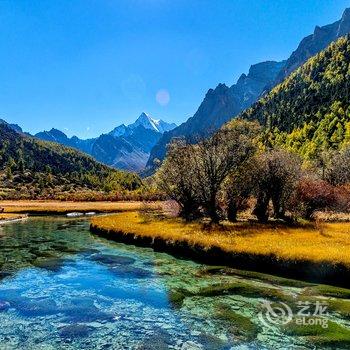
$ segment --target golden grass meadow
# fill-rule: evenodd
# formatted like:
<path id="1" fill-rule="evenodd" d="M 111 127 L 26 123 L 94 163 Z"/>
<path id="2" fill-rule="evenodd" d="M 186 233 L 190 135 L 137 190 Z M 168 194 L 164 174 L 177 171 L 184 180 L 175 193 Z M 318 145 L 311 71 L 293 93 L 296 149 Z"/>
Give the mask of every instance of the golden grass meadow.
<path id="1" fill-rule="evenodd" d="M 179 242 L 185 242 L 192 246 L 199 246 L 205 249 L 216 247 L 230 253 L 246 253 L 254 255 L 274 255 L 278 259 L 283 260 L 310 261 L 318 263 L 325 262 L 333 264 L 340 263 L 350 266 L 350 223 L 324 223 L 317 225 L 310 224 L 298 226 L 288 226 L 276 223 L 262 224 L 248 222 L 228 223 L 219 226 L 203 227 L 203 223 L 186 223 L 179 219 L 170 218 L 160 219 L 146 217 L 142 214 L 137 212 L 126 212 L 117 214 L 92 218 L 92 227 L 112 232 L 116 235 L 129 233 L 139 236 L 157 238 L 174 243 Z"/>
<path id="2" fill-rule="evenodd" d="M 8 201 L 0 201 L 0 207 L 3 208 L 5 213 L 26 213 L 55 214 L 53 213 L 62 214 L 72 212 L 115 212 L 143 209 L 144 203 L 139 201 L 126 201 L 110 202 L 106 201 L 86 202 L 63 201 L 35 200 L 20 200 Z M 153 202 L 147 204 L 147 206 L 155 209 L 161 206 L 161 202 Z"/>
<path id="3" fill-rule="evenodd" d="M 0 216 L 0 222 L 7 221 L 8 221 L 19 219 L 24 218 L 27 216 L 24 214 L 6 213 L 1 213 Z"/>

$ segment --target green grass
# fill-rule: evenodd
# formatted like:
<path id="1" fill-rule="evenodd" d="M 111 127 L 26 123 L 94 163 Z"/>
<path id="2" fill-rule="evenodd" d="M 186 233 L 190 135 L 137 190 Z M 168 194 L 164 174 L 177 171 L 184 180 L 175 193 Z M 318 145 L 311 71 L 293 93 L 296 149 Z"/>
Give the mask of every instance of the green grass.
<path id="1" fill-rule="evenodd" d="M 229 283 L 224 283 L 216 284 L 202 288 L 195 294 L 196 296 L 211 297 L 229 295 L 241 295 L 252 298 L 260 298 L 272 300 L 277 301 L 284 301 L 289 302 L 292 300 L 291 296 L 287 295 L 278 289 L 264 287 L 251 284 L 243 282 L 233 282 Z"/>
<path id="2" fill-rule="evenodd" d="M 341 316 L 347 319 L 350 319 L 350 301 L 341 299 L 331 299 L 327 300 L 328 309 L 331 311 L 339 313 Z"/>
<path id="3" fill-rule="evenodd" d="M 340 298 L 345 299 L 350 299 L 350 290 L 338 287 L 331 286 L 325 285 L 316 285 L 318 286 L 314 286 L 306 288 L 303 294 L 306 295 L 322 295 L 328 297 Z"/>
<path id="4" fill-rule="evenodd" d="M 181 308 L 186 297 L 194 296 L 193 295 L 193 293 L 181 288 L 177 289 L 172 289 L 168 291 L 168 298 L 173 307 L 177 308 Z"/>
<path id="5" fill-rule="evenodd" d="M 232 310 L 227 304 L 219 303 L 216 308 L 216 311 L 214 315 L 215 318 L 227 323 L 227 327 L 234 335 L 238 335 L 243 337 L 247 340 L 251 340 L 255 339 L 259 331 L 259 327 L 253 322 L 252 322 L 250 318 L 242 315 Z"/>
<path id="6" fill-rule="evenodd" d="M 198 273 L 199 277 L 207 275 L 235 276 L 244 277 L 244 278 L 260 280 L 260 281 L 265 282 L 276 285 L 289 287 L 302 288 L 313 286 L 314 284 L 297 280 L 289 279 L 277 276 L 270 275 L 252 271 L 239 270 L 223 266 L 211 266 L 201 269 Z"/>
<path id="7" fill-rule="evenodd" d="M 328 320 L 328 325 L 325 329 L 321 324 L 315 325 L 297 325 L 294 319 L 288 324 L 286 325 L 284 330 L 287 335 L 294 336 L 305 337 L 311 342 L 316 345 L 321 346 L 327 346 L 334 347 L 345 346 L 349 347 L 350 343 L 350 329 Z"/>

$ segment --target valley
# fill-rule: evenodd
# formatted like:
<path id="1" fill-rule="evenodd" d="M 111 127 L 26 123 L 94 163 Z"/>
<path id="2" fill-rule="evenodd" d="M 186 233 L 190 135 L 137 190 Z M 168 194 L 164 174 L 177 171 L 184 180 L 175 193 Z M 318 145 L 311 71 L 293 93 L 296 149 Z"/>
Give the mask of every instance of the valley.
<path id="1" fill-rule="evenodd" d="M 0 25 L 4 33 L 0 101 L 0 349 L 226 350 L 347 350 L 350 345 L 350 8 L 329 2 L 284 2 L 278 5 L 274 1 L 239 2 L 225 1 L 219 2 L 123 2 L 72 2 L 0 3 L 4 15 Z"/>

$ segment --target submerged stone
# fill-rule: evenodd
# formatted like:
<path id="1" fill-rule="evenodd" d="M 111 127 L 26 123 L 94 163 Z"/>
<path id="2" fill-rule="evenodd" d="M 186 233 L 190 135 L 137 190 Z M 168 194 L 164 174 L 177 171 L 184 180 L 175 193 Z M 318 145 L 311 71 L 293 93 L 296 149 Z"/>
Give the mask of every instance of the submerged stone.
<path id="1" fill-rule="evenodd" d="M 336 298 L 327 300 L 327 303 L 328 309 L 340 314 L 343 317 L 349 320 L 350 318 L 350 302 L 349 300 L 339 299 L 334 299 Z"/>
<path id="2" fill-rule="evenodd" d="M 150 336 L 144 339 L 140 345 L 135 349 L 140 350 L 165 350 L 170 349 L 170 345 L 172 344 L 171 336 L 168 332 L 161 328 L 157 328 L 152 336 Z"/>
<path id="3" fill-rule="evenodd" d="M 60 252 L 65 253 L 73 254 L 80 253 L 81 250 L 77 248 L 65 246 L 66 247 L 61 247 L 59 250 Z"/>
<path id="4" fill-rule="evenodd" d="M 85 256 L 89 256 L 97 254 L 99 254 L 100 251 L 97 249 L 89 248 L 85 248 L 87 249 L 82 249 L 81 254 Z"/>
<path id="5" fill-rule="evenodd" d="M 66 320 L 69 320 L 70 322 L 83 323 L 87 323 L 99 321 L 100 322 L 113 321 L 115 315 L 101 311 L 94 306 L 77 306 L 75 307 L 69 307 L 65 309 L 62 309 L 62 311 L 66 316 Z"/>
<path id="6" fill-rule="evenodd" d="M 70 322 L 80 323 L 100 321 L 113 321 L 114 317 L 113 314 L 102 311 L 94 305 L 94 300 L 87 298 L 81 297 L 75 298 L 69 299 L 61 308 L 61 312 L 66 316 L 66 320 Z"/>
<path id="7" fill-rule="evenodd" d="M 289 279 L 277 276 L 265 274 L 257 272 L 252 271 L 240 270 L 228 267 L 222 266 L 208 266 L 202 268 L 197 271 L 196 276 L 201 277 L 207 277 L 215 275 L 222 276 L 230 276 L 242 278 L 246 278 L 248 280 L 259 280 L 276 285 L 291 287 L 302 288 L 314 285 L 307 282 L 297 280 Z"/>
<path id="8" fill-rule="evenodd" d="M 31 317 L 36 316 L 44 316 L 59 313 L 59 309 L 55 301 L 50 299 L 38 299 L 36 300 L 31 299 L 27 300 L 23 300 L 15 302 L 13 306 L 15 307 L 18 312 L 25 316 Z"/>
<path id="9" fill-rule="evenodd" d="M 10 304 L 9 302 L 0 300 L 0 312 L 8 310 L 10 308 Z"/>
<path id="10" fill-rule="evenodd" d="M 348 289 L 333 286 L 323 285 L 315 285 L 317 286 L 310 287 L 305 289 L 303 293 L 305 295 L 321 295 L 327 297 L 337 298 L 344 299 L 350 299 L 350 290 Z"/>
<path id="11" fill-rule="evenodd" d="M 197 296 L 208 297 L 212 297 L 230 295 L 239 295 L 251 298 L 260 298 L 269 299 L 275 301 L 292 302 L 293 298 L 285 293 L 279 289 L 275 288 L 268 288 L 252 283 L 233 281 L 235 282 L 223 283 L 217 283 L 201 288 L 196 293 Z"/>
<path id="12" fill-rule="evenodd" d="M 327 348 L 332 349 L 349 349 L 350 339 L 350 329 L 343 325 L 338 324 L 330 320 L 320 319 L 319 318 L 317 323 L 317 318 L 313 317 L 308 317 L 310 318 L 305 318 L 303 322 L 299 323 L 294 319 L 286 325 L 284 327 L 284 331 L 287 335 L 292 336 L 304 337 L 308 341 L 315 345 L 315 348 L 323 349 Z M 309 321 L 313 320 L 313 322 Z"/>
<path id="13" fill-rule="evenodd" d="M 30 253 L 34 255 L 35 257 L 40 258 L 57 258 L 57 255 L 55 251 L 52 251 L 48 250 L 44 251 L 36 249 L 30 249 Z"/>
<path id="14" fill-rule="evenodd" d="M 225 342 L 214 335 L 206 333 L 202 333 L 197 336 L 197 338 L 198 342 L 203 345 L 204 349 L 208 350 L 215 349 L 229 349 L 229 347 L 225 346 Z"/>
<path id="15" fill-rule="evenodd" d="M 93 327 L 85 325 L 79 324 L 74 324 L 66 326 L 65 326 L 61 328 L 59 333 L 61 338 L 63 338 L 67 340 L 69 340 L 77 338 L 87 337 L 94 329 Z"/>
<path id="16" fill-rule="evenodd" d="M 130 265 L 134 263 L 135 259 L 134 258 L 117 255 L 103 254 L 95 254 L 91 256 L 92 260 L 100 263 L 106 265 L 114 266 L 115 265 Z"/>
<path id="17" fill-rule="evenodd" d="M 143 342 L 144 343 L 140 345 L 135 349 L 140 350 L 166 350 L 170 349 L 169 345 L 165 342 L 161 340 L 151 338 L 153 339 L 148 339 Z"/>
<path id="18" fill-rule="evenodd" d="M 168 294 L 168 298 L 171 305 L 176 308 L 181 308 L 186 297 L 194 296 L 193 295 L 193 294 L 185 289 L 181 288 L 177 288 L 179 289 L 173 289 L 169 290 Z"/>
<path id="19" fill-rule="evenodd" d="M 118 266 L 110 268 L 110 271 L 118 277 L 125 278 L 137 278 L 135 279 L 146 278 L 153 276 L 152 272 L 148 271 L 148 270 L 137 267 L 129 266 Z"/>
<path id="20" fill-rule="evenodd" d="M 38 259 L 33 262 L 33 265 L 36 267 L 45 269 L 53 272 L 57 272 L 61 269 L 64 262 L 62 259 L 54 258 L 52 259 Z"/>
<path id="21" fill-rule="evenodd" d="M 5 278 L 11 276 L 11 273 L 10 272 L 0 271 L 0 280 Z"/>

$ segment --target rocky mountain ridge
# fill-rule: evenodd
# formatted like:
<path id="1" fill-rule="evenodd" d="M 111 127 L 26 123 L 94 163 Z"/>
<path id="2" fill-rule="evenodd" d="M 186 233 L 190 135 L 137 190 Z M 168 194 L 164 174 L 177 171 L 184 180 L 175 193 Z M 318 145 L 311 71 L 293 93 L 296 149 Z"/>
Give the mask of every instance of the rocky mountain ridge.
<path id="1" fill-rule="evenodd" d="M 269 61 L 256 64 L 251 66 L 248 74 L 242 74 L 235 85 L 229 87 L 224 84 L 220 84 L 214 89 L 209 89 L 206 95 L 194 116 L 190 118 L 172 131 L 165 133 L 151 151 L 150 156 L 147 162 L 147 168 L 144 174 L 149 174 L 154 171 L 159 162 L 163 160 L 166 154 L 166 148 L 172 138 L 179 137 L 185 138 L 192 142 L 201 137 L 207 136 L 219 129 L 222 125 L 239 114 L 239 113 L 248 108 L 261 97 L 282 81 L 311 57 L 315 55 L 324 49 L 332 42 L 350 32 L 350 7 L 344 11 L 340 20 L 328 25 L 315 27 L 314 33 L 302 39 L 296 50 L 290 56 L 286 61 L 279 62 Z"/>
<path id="2" fill-rule="evenodd" d="M 81 139 L 75 136 L 70 138 L 63 132 L 54 128 L 49 131 L 44 131 L 36 134 L 35 137 L 46 141 L 55 142 L 67 146 L 72 147 L 89 154 L 99 161 L 103 163 L 119 169 L 134 171 L 138 172 L 144 168 L 150 154 L 150 151 L 159 139 L 163 132 L 171 130 L 176 124 L 166 122 L 162 120 L 155 119 L 143 112 L 134 123 L 127 125 L 121 124 L 108 133 L 100 135 L 99 137 L 90 139 Z"/>

